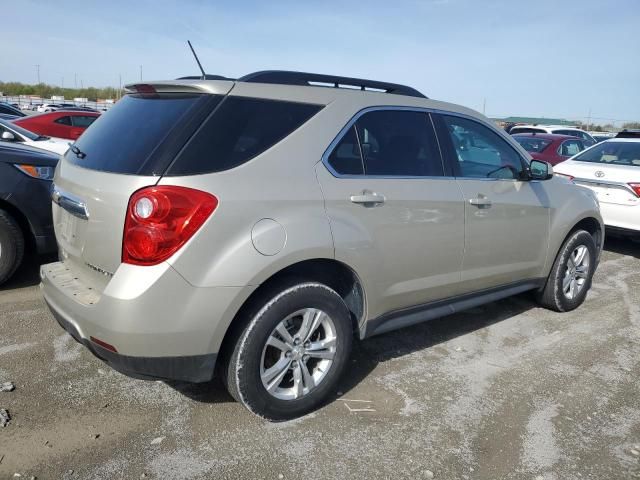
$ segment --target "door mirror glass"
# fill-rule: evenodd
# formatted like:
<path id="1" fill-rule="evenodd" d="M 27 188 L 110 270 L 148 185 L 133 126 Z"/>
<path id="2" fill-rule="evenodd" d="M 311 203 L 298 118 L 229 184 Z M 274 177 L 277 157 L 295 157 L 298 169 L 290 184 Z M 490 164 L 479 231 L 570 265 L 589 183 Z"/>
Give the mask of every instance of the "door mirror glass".
<path id="1" fill-rule="evenodd" d="M 2 140 L 9 141 L 15 141 L 15 137 L 12 132 L 4 131 L 1 136 Z"/>
<path id="2" fill-rule="evenodd" d="M 552 166 L 548 163 L 543 161 L 537 160 L 532 160 L 530 163 L 530 171 L 531 179 L 538 180 L 547 180 L 553 177 L 553 170 Z"/>

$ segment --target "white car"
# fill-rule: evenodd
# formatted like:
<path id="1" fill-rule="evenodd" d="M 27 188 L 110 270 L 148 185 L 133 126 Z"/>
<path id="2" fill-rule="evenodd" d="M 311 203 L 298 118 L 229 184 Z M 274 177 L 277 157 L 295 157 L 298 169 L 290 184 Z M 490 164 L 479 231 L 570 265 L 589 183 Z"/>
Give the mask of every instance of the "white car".
<path id="1" fill-rule="evenodd" d="M 37 107 L 37 112 L 42 113 L 47 113 L 51 112 L 56 111 L 62 108 L 63 107 L 59 104 L 49 103 L 51 104 L 44 104 Z"/>
<path id="2" fill-rule="evenodd" d="M 608 230 L 631 234 L 635 236 L 640 233 L 640 138 L 629 139 L 616 138 L 601 142 L 559 164 L 554 167 L 554 172 L 561 175 L 568 176 L 574 183 L 588 188 L 594 191 L 598 198 L 603 219 Z"/>
<path id="3" fill-rule="evenodd" d="M 0 119 L 0 141 L 9 142 L 14 142 L 38 148 L 62 155 L 69 149 L 69 140 L 58 138 L 39 135 L 16 125 L 9 121 Z"/>
<path id="4" fill-rule="evenodd" d="M 557 125 L 516 125 L 509 130 L 509 134 L 524 133 L 543 133 L 567 135 L 577 137 L 583 139 L 585 146 L 591 146 L 598 142 L 587 132 L 576 127 Z"/>

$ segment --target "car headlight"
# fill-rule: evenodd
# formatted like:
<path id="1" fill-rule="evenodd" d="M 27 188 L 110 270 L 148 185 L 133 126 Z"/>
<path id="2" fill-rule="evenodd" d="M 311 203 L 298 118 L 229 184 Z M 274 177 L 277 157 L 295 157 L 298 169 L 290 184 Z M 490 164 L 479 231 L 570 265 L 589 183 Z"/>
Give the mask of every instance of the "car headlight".
<path id="1" fill-rule="evenodd" d="M 45 180 L 53 180 L 55 169 L 55 167 L 47 166 L 42 166 L 23 164 L 14 164 L 14 166 L 27 175 L 34 178 Z"/>

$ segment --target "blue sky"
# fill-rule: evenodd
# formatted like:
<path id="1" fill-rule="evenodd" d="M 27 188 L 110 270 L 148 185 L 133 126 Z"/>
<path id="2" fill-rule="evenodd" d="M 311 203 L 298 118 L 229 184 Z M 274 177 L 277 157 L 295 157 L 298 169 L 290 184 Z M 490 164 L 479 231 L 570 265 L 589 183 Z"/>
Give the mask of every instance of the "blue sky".
<path id="1" fill-rule="evenodd" d="M 41 81 L 73 87 L 77 73 L 78 85 L 117 86 L 120 73 L 124 83 L 139 80 L 141 64 L 144 79 L 167 79 L 198 72 L 185 42 L 191 39 L 208 73 L 236 76 L 262 69 L 291 69 L 362 77 L 412 85 L 430 97 L 462 104 L 481 111 L 485 98 L 487 115 L 524 115 L 586 119 L 589 112 L 597 119 L 640 120 L 640 0 L 539 0 L 535 1 L 477 0 L 439 0 L 311 2 L 297 1 L 146 1 L 24 1 L 2 2 L 2 53 L 0 57 L 0 81 L 36 82 L 36 64 L 40 65 Z"/>

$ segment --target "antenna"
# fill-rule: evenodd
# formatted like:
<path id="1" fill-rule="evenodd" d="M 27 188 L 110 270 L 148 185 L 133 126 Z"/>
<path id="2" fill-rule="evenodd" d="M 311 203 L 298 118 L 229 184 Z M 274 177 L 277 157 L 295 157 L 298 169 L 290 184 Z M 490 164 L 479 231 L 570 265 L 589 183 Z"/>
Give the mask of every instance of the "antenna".
<path id="1" fill-rule="evenodd" d="M 206 75 L 204 70 L 194 49 L 190 41 L 188 39 L 187 42 L 192 52 L 195 59 L 202 74 L 202 78 L 203 80 L 206 79 Z"/>

